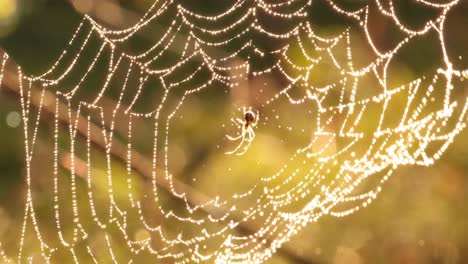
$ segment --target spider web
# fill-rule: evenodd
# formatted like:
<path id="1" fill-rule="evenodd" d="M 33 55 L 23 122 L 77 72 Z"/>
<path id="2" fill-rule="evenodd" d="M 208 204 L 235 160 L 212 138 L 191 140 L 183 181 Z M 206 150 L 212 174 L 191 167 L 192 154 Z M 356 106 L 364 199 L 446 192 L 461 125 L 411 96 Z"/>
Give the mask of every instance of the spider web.
<path id="1" fill-rule="evenodd" d="M 75 262 L 88 261 L 138 262 L 147 260 L 183 263 L 214 261 L 218 263 L 264 262 L 303 228 L 325 216 L 343 217 L 366 207 L 380 194 L 383 185 L 397 168 L 404 165 L 430 166 L 440 157 L 466 125 L 467 100 L 461 95 L 468 69 L 455 69 L 447 53 L 444 34 L 447 13 L 461 1 L 434 1 L 416 0 L 413 4 L 429 13 L 419 25 L 408 25 L 399 13 L 396 1 L 377 0 L 360 2 L 293 0 L 282 1 L 240 0 L 226 4 L 215 14 L 203 13 L 188 5 L 173 0 L 155 2 L 136 24 L 123 30 L 113 30 L 86 16 L 55 63 L 41 75 L 29 75 L 17 68 L 24 128 L 27 182 L 24 219 L 16 262 L 40 258 L 50 263 L 56 254 L 70 253 Z M 287 158 L 272 172 L 256 174 L 257 182 L 233 193 L 206 192 L 213 197 L 193 205 L 191 194 L 180 189 L 170 166 L 181 157 L 173 154 L 175 127 L 191 119 L 181 114 L 186 105 L 216 89 L 227 95 L 245 88 L 255 89 L 257 96 L 240 104 L 225 116 L 222 111 L 203 118 L 197 126 L 205 130 L 221 127 L 218 153 L 227 164 L 232 161 L 249 162 L 257 159 L 262 143 L 271 129 L 279 131 L 274 135 L 286 143 Z M 424 75 L 406 78 L 399 76 L 397 60 L 416 42 L 434 38 L 440 58 Z M 238 126 L 230 124 L 230 118 L 243 118 L 243 107 L 249 107 L 260 114 L 251 147 L 241 156 L 224 154 L 236 146 L 224 137 L 241 132 Z M 147 139 L 150 179 L 144 184 L 139 183 L 133 163 L 141 158 L 134 150 L 140 127 L 153 130 L 153 137 Z M 48 179 L 48 190 L 53 196 L 48 218 L 39 217 L 33 183 L 36 173 Z M 165 25 L 165 30 L 157 42 L 143 44 L 138 42 L 138 34 L 147 34 L 151 24 Z M 327 22 L 314 20 L 316 4 L 340 20 L 332 31 L 323 30 Z M 52 141 L 48 163 L 35 158 L 39 137 L 48 137 Z M 399 34 L 395 43 L 379 42 L 377 22 L 383 23 Z M 44 119 L 40 113 L 46 109 L 53 109 L 53 128 L 45 132 L 39 128 Z M 108 248 L 108 253 L 97 252 L 91 238 L 101 237 L 100 246 Z M 115 164 L 111 155 L 117 151 L 124 158 L 125 168 Z M 266 81 L 273 75 L 282 88 L 272 91 Z M 166 198 L 168 193 L 182 201 L 183 206 L 176 206 Z M 238 230 L 245 225 L 255 225 L 255 231 L 245 233 Z M 56 225 L 55 230 L 46 230 L 44 226 L 52 218 Z M 220 178 L 230 178 L 230 169 L 222 168 Z M 278 146 L 266 145 L 270 159 Z M 3 56 L 2 75 L 9 59 Z M 104 151 L 95 146 L 96 141 L 103 142 Z M 105 185 L 104 191 L 95 187 L 99 181 Z M 40 102 L 37 111 L 32 108 L 34 100 Z M 285 105 L 290 106 L 290 112 L 278 110 Z M 40 171 L 34 171 L 36 163 L 43 163 Z M 38 87 L 40 92 L 34 98 L 33 87 Z M 292 137 L 299 137 L 298 142 L 289 142 Z M 148 108 L 148 98 L 154 98 Z"/>

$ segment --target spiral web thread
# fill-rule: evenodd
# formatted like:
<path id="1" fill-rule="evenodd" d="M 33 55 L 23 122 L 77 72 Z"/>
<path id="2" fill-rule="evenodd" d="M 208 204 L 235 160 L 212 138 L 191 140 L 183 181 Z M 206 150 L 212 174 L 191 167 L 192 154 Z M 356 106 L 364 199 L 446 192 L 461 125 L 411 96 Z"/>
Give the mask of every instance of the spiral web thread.
<path id="1" fill-rule="evenodd" d="M 331 10 L 350 21 L 350 26 L 342 31 L 324 36 L 317 32 L 309 21 L 309 10 L 314 2 L 310 0 L 269 1 L 265 0 L 239 0 L 216 14 L 206 15 L 192 11 L 175 0 L 155 2 L 136 24 L 123 30 L 112 30 L 85 16 L 66 48 L 52 66 L 41 75 L 31 76 L 18 69 L 25 143 L 27 184 L 24 221 L 16 262 L 41 258 L 48 263 L 58 250 L 70 251 L 76 263 L 81 262 L 76 251 L 85 248 L 89 258 L 98 264 L 100 256 L 87 241 L 96 229 L 103 232 L 108 253 L 114 262 L 134 262 L 133 257 L 143 253 L 151 255 L 155 262 L 168 260 L 178 263 L 214 261 L 218 263 L 244 262 L 255 263 L 266 261 L 285 243 L 306 226 L 325 216 L 344 217 L 368 205 L 376 198 L 395 169 L 402 165 L 431 166 L 466 126 L 466 97 L 458 98 L 453 94 L 461 87 L 468 70 L 454 68 L 447 54 L 444 39 L 444 25 L 448 11 L 460 2 L 456 0 L 435 2 L 419 0 L 414 3 L 438 13 L 415 30 L 400 20 L 392 1 L 372 0 L 351 9 L 334 0 L 321 1 Z M 311 121 L 316 127 L 309 144 L 298 149 L 274 175 L 258 175 L 259 182 L 248 190 L 226 199 L 217 196 L 202 205 L 189 204 L 184 194 L 174 188 L 174 179 L 168 167 L 170 157 L 167 153 L 170 123 L 186 99 L 216 85 L 234 89 L 244 80 L 272 73 L 278 74 L 290 83 L 258 106 L 260 116 L 267 115 L 276 101 L 285 99 L 291 104 L 311 105 L 317 108 L 316 119 Z M 50 176 L 53 180 L 53 216 L 57 230 L 47 230 L 47 236 L 57 236 L 56 241 L 47 238 L 38 220 L 31 177 L 42 106 L 55 108 L 53 131 L 53 162 Z M 432 75 L 423 76 L 394 87 L 387 76 L 389 66 L 403 48 L 430 34 L 436 34 L 442 59 Z M 141 198 L 134 194 L 132 167 L 132 131 L 137 119 L 154 125 L 152 162 L 151 197 Z M 105 144 L 107 192 L 109 203 L 105 211 L 94 205 L 92 131 L 92 125 L 100 127 Z M 393 47 L 384 52 L 377 47 L 369 30 L 369 18 L 372 13 L 386 18 L 403 36 Z M 126 52 L 126 44 L 169 12 L 173 18 L 158 42 L 139 52 Z M 127 126 L 127 175 L 114 173 L 111 152 L 117 124 L 124 119 Z M 87 80 L 93 73 L 98 60 L 107 60 L 106 77 L 100 87 L 96 87 L 94 96 L 84 99 L 78 95 Z M 170 194 L 185 201 L 185 212 L 180 214 L 161 204 L 158 177 L 163 177 L 168 181 Z M 69 142 L 69 199 L 61 197 L 60 161 L 62 151 L 59 146 L 62 140 Z M 141 112 L 136 107 L 146 89 L 158 89 L 162 94 L 160 102 L 151 111 Z M 357 67 L 352 47 L 355 35 L 365 40 L 371 60 Z M 122 205 L 116 200 L 113 183 L 116 177 L 127 177 L 129 206 Z M 314 70 L 325 64 L 337 74 L 329 83 L 320 86 L 313 84 Z M 145 214 L 140 199 L 148 199 L 162 217 L 162 223 L 154 224 Z M 165 221 L 190 226 L 192 232 L 181 232 L 175 237 L 168 235 L 162 226 Z M 32 232 L 39 245 L 40 254 L 26 255 L 24 248 L 27 232 Z M 105 116 L 103 100 L 110 91 L 118 95 L 111 116 Z M 40 105 L 35 116 L 31 110 L 31 87 L 40 87 Z M 277 33 L 262 24 L 266 16 L 290 28 Z M 239 226 L 253 221 L 260 223 L 257 230 L 249 235 L 235 232 Z M 80 186 L 77 169 L 78 155 L 86 163 L 85 184 Z M 59 127 L 61 105 L 67 106 L 69 124 L 65 132 Z M 180 42 L 183 46 L 173 64 L 168 65 L 165 55 Z M 124 243 L 129 251 L 125 258 L 113 252 L 113 243 Z M 265 50 L 255 36 L 259 36 L 279 45 L 274 50 Z M 135 237 L 133 220 L 150 235 L 141 240 Z M 184 90 L 175 106 L 168 106 L 167 101 L 176 91 Z M 395 101 L 403 102 L 402 113 L 387 111 Z M 222 209 L 223 215 L 199 214 L 207 208 Z M 73 219 L 61 217 L 62 207 L 71 207 Z M 86 207 L 78 203 L 79 193 L 86 193 L 88 200 Z M 84 140 L 77 141 L 79 125 L 86 127 Z M 94 52 L 94 60 L 85 62 L 82 58 L 85 52 Z M 239 208 L 238 203 L 256 200 L 247 208 Z M 9 58 L 5 54 L 2 64 L 2 77 Z M 267 66 L 257 67 L 253 61 L 268 61 Z M 135 90 L 128 91 L 132 79 L 137 85 Z M 71 228 L 72 234 L 64 231 L 64 223 Z M 149 81 L 157 82 L 157 86 L 144 86 Z M 50 90 L 55 96 L 53 101 L 46 95 Z M 2 251 L 1 255 L 7 262 L 11 259 Z M 76 70 L 83 62 L 85 71 Z M 72 75 L 80 75 L 78 79 L 68 80 Z M 155 248 L 153 240 L 159 240 L 159 245 Z M 92 41 L 99 43 L 96 48 L 91 45 Z M 117 76 L 121 70 L 126 74 Z"/>

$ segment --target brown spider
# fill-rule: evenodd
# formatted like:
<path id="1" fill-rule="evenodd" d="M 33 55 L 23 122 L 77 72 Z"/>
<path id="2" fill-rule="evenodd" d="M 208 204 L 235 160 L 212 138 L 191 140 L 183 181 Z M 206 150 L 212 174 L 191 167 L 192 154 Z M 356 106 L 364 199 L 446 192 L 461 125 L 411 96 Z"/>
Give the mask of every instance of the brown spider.
<path id="1" fill-rule="evenodd" d="M 241 133 L 237 136 L 233 137 L 228 135 L 226 137 L 231 141 L 236 141 L 240 140 L 240 142 L 236 148 L 231 151 L 225 153 L 228 154 L 232 154 L 236 153 L 236 155 L 243 155 L 247 151 L 255 137 L 255 132 L 254 134 L 253 127 L 258 123 L 259 114 L 257 110 L 255 114 L 252 110 L 246 110 L 244 107 L 244 120 L 240 119 L 241 118 L 231 119 L 232 123 L 233 122 L 241 128 Z M 237 151 L 243 146 L 244 146 L 243 150 L 240 152 Z"/>

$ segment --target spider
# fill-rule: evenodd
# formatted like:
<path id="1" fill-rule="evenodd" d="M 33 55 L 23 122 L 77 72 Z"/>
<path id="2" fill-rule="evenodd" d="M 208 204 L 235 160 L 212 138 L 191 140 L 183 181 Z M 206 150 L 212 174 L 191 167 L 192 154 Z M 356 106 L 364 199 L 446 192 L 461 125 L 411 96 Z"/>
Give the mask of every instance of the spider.
<path id="1" fill-rule="evenodd" d="M 237 118 L 236 119 L 232 118 L 231 120 L 234 124 L 238 125 L 241 129 L 240 135 L 234 137 L 227 135 L 225 136 L 231 141 L 236 141 L 240 140 L 240 142 L 236 148 L 231 151 L 225 153 L 228 154 L 232 154 L 236 153 L 236 155 L 243 155 L 247 151 L 255 137 L 255 132 L 254 134 L 253 127 L 258 123 L 259 114 L 257 110 L 255 114 L 252 110 L 246 110 L 245 107 L 243 111 L 244 113 L 244 120 Z M 243 150 L 240 152 L 237 151 L 243 146 L 244 146 Z"/>

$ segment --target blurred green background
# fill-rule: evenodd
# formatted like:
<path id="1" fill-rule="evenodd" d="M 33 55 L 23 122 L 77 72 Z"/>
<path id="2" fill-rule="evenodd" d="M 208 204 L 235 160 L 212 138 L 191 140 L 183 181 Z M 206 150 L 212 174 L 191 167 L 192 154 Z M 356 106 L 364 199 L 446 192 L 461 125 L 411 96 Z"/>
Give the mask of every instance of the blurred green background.
<path id="1" fill-rule="evenodd" d="M 468 210 L 466 204 L 468 200 L 468 132 L 465 128 L 442 158 L 430 167 L 405 166 L 397 170 L 375 202 L 363 210 L 344 218 L 326 218 L 307 227 L 288 243 L 300 260 L 294 259 L 280 253 L 276 254 L 270 263 L 294 263 L 298 262 L 343 264 L 374 263 L 432 263 L 437 264 L 468 263 Z M 176 122 L 177 131 L 173 133 L 176 144 L 170 148 L 179 158 L 169 165 L 180 180 L 210 195 L 218 195 L 221 189 L 228 197 L 230 192 L 241 190 L 257 181 L 249 176 L 274 174 L 278 166 L 287 160 L 290 152 L 303 144 L 307 137 L 300 133 L 290 135 L 286 143 L 278 140 L 284 131 L 271 132 L 278 138 L 260 134 L 256 140 L 258 146 L 252 150 L 258 157 L 226 162 L 219 148 L 219 139 L 224 137 L 224 128 L 219 125 L 229 119 L 243 101 L 242 95 L 234 99 L 220 86 L 218 90 L 213 89 L 188 102 L 181 114 L 190 115 L 190 119 Z M 152 0 L 130 0 L 126 1 L 106 0 L 0 0 L 0 45 L 28 73 L 38 73 L 47 70 L 63 49 L 85 13 L 111 27 L 119 28 L 130 23 L 151 5 Z M 0 239 L 6 254 L 16 255 L 18 235 L 22 222 L 25 192 L 24 142 L 20 117 L 20 106 L 18 98 L 3 89 L 0 98 Z M 417 44 L 415 54 L 411 49 L 399 57 L 400 75 L 395 73 L 395 85 L 425 74 L 434 68 L 440 59 L 434 50 L 434 40 L 429 37 Z M 451 14 L 447 28 L 447 46 L 457 68 L 468 68 L 468 35 L 465 30 L 468 25 L 468 3 L 461 1 Z M 38 194 L 39 214 L 46 224 L 49 218 L 51 228 L 56 225 L 50 213 L 52 196 L 50 192 L 52 182 L 38 164 L 34 168 L 39 172 L 34 187 Z M 323 32 L 332 32 L 348 21 L 340 21 L 330 15 L 324 4 L 313 4 L 311 15 Z M 288 123 L 293 123 L 295 131 L 314 129 L 307 117 L 295 119 L 295 109 L 284 101 L 277 110 L 283 114 L 282 127 L 288 127 Z M 151 157 L 151 147 L 145 139 L 151 135 L 152 129 L 140 121 L 141 128 L 136 132 L 135 149 L 147 157 Z M 425 19 L 428 11 L 415 9 L 409 4 L 402 4 L 399 9 L 406 22 L 416 25 Z M 45 122 L 40 126 L 38 155 L 51 144 L 53 124 Z M 218 8 L 215 0 L 208 3 L 186 0 L 185 4 L 208 13 Z M 385 45 L 399 40 L 399 35 L 383 25 L 381 42 Z M 158 39 L 157 34 L 139 38 L 130 49 L 138 49 Z M 104 175 L 105 156 L 96 149 L 96 173 Z M 126 182 L 116 182 L 117 200 L 126 198 Z M 90 243 L 99 249 L 104 242 L 101 234 L 97 233 Z M 182 203 L 166 194 L 168 207 L 178 208 Z M 68 263 L 72 259 L 64 253 L 53 259 L 57 263 Z M 136 182 L 138 193 L 146 188 L 144 182 Z M 38 246 L 31 243 L 25 250 L 34 253 Z M 125 172 L 125 165 L 115 165 L 115 171 Z M 135 236 L 147 236 L 144 230 L 136 230 Z M 274 156 L 261 154 L 271 152 L 272 145 L 276 151 Z M 116 253 L 126 246 L 115 244 Z M 109 256 L 102 255 L 103 262 L 110 262 Z M 97 188 L 106 188 L 105 184 L 96 183 Z M 168 223 L 168 230 L 178 231 Z M 344 1 L 351 5 L 360 1 Z M 141 106 L 151 105 L 152 99 Z M 50 160 L 45 153 L 42 159 Z M 79 199 L 88 199 L 84 194 Z M 88 89 L 94 89 L 90 83 Z"/>

